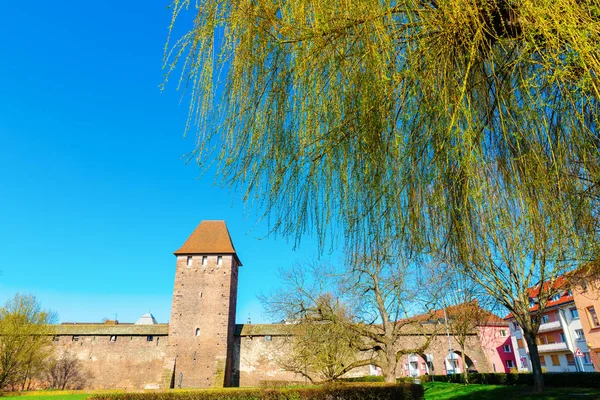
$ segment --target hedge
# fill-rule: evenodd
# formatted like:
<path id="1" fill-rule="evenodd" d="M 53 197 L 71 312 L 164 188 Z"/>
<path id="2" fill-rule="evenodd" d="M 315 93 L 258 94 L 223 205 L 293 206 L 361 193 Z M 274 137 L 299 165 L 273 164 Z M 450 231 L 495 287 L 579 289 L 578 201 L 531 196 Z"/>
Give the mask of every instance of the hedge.
<path id="1" fill-rule="evenodd" d="M 363 376 L 362 377 L 346 378 L 342 378 L 338 381 L 347 382 L 384 382 L 384 376 Z M 399 383 L 414 383 L 415 378 L 408 376 L 406 377 L 399 377 L 395 380 Z"/>
<path id="2" fill-rule="evenodd" d="M 423 386 L 411 384 L 395 384 L 391 385 L 385 384 L 345 384 L 343 385 L 331 385 L 319 387 L 300 388 L 264 389 L 216 389 L 176 391 L 159 391 L 155 392 L 98 394 L 91 396 L 88 400 L 422 400 L 424 396 Z"/>
<path id="3" fill-rule="evenodd" d="M 543 373 L 545 387 L 573 387 L 600 388 L 600 373 L 594 372 L 566 372 L 564 373 Z M 478 384 L 510 385 L 519 384 L 533 385 L 533 375 L 530 373 L 470 373 L 468 376 L 469 383 Z M 463 383 L 463 378 L 462 374 L 457 374 L 453 375 L 434 375 L 433 380 L 440 382 L 446 382 Z M 422 382 L 428 382 L 432 380 L 432 376 L 428 375 L 420 376 Z"/>

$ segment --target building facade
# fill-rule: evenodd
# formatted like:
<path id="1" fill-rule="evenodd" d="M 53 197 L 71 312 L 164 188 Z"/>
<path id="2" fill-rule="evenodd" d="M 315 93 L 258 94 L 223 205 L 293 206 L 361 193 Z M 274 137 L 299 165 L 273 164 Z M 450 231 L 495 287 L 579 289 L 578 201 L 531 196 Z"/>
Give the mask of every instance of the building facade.
<path id="1" fill-rule="evenodd" d="M 595 370 L 591 359 L 580 315 L 580 310 L 575 301 L 574 295 L 570 285 L 565 277 L 559 277 L 554 284 L 558 289 L 556 294 L 551 298 L 542 314 L 542 320 L 536 338 L 541 366 L 548 372 L 590 372 Z M 531 372 L 531 365 L 529 353 L 521 328 L 514 318 L 509 315 L 508 319 L 512 343 L 519 372 Z M 535 288 L 530 288 L 530 312 L 533 314 L 538 312 Z"/>
<path id="2" fill-rule="evenodd" d="M 139 389 L 241 386 L 254 386 L 269 380 L 304 382 L 304 378 L 279 368 L 278 358 L 289 350 L 294 332 L 293 325 L 279 324 L 235 324 L 235 313 L 237 300 L 238 270 L 242 265 L 237 255 L 224 221 L 202 221 L 177 252 L 171 316 L 169 324 L 160 324 L 148 313 L 135 323 L 120 323 L 116 321 L 101 323 L 64 323 L 56 327 L 52 342 L 58 355 L 67 354 L 78 358 L 87 378 L 85 387 L 93 389 Z M 507 340 L 501 335 L 486 344 L 482 337 L 495 337 L 489 335 L 490 329 L 499 333 L 503 327 L 496 326 L 471 331 L 467 336 L 465 351 L 467 365 L 462 367 L 460 348 L 454 337 L 450 337 L 451 345 L 455 350 L 453 358 L 449 354 L 447 336 L 437 335 L 425 353 L 412 355 L 398 361 L 397 376 L 431 373 L 458 373 L 463 368 L 485 372 L 496 370 L 503 361 L 495 359 L 499 341 Z M 425 340 L 421 333 L 407 334 L 403 337 L 402 344 L 414 348 Z M 371 366 L 353 370 L 348 376 L 378 374 L 377 369 Z"/>

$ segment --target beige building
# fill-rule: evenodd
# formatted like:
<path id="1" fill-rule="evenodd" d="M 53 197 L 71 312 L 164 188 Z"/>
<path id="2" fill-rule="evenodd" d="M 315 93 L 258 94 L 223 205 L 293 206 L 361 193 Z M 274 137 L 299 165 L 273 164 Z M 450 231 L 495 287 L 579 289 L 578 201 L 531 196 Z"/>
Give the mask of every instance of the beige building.
<path id="1" fill-rule="evenodd" d="M 572 287 L 572 292 L 578 315 L 588 351 L 589 356 L 583 355 L 593 363 L 594 370 L 600 372 L 600 319 L 599 315 L 600 311 L 600 279 L 597 275 L 593 274 L 577 280 Z"/>

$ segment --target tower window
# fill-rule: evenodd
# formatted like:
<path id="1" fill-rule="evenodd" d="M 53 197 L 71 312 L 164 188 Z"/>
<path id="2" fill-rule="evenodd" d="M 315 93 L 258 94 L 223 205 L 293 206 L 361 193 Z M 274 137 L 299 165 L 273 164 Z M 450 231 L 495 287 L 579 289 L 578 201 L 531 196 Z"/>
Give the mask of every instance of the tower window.
<path id="1" fill-rule="evenodd" d="M 200 336 L 200 330 L 198 327 L 195 332 L 195 336 Z"/>
<path id="2" fill-rule="evenodd" d="M 151 335 L 147 336 L 147 340 L 148 342 L 152 342 L 153 341 L 153 337 L 154 336 Z"/>
<path id="3" fill-rule="evenodd" d="M 218 256 L 217 259 L 217 265 L 220 265 L 218 266 L 222 265 L 222 256 Z"/>
<path id="4" fill-rule="evenodd" d="M 202 256 L 202 265 L 205 266 L 207 265 L 207 261 L 208 257 L 206 256 Z"/>
<path id="5" fill-rule="evenodd" d="M 79 341 L 79 337 L 80 338 L 78 335 L 74 335 L 73 337 L 72 335 L 72 341 Z"/>
<path id="6" fill-rule="evenodd" d="M 116 342 L 117 337 L 114 335 L 110 337 L 110 342 Z"/>
<path id="7" fill-rule="evenodd" d="M 188 266 L 192 266 L 192 256 L 187 256 L 187 258 L 186 265 Z"/>

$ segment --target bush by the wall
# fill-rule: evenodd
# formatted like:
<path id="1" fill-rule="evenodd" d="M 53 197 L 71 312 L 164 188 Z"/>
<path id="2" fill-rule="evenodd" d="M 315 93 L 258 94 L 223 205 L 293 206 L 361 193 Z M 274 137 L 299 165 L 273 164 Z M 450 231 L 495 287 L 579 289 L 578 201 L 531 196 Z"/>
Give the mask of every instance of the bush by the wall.
<path id="1" fill-rule="evenodd" d="M 570 372 L 566 373 L 543 373 L 545 387 L 575 387 L 600 388 L 600 373 L 594 372 Z M 471 373 L 468 378 L 470 383 L 477 384 L 512 385 L 518 384 L 533 385 L 533 375 L 529 373 Z M 430 375 L 421 376 L 421 382 L 428 382 L 433 381 L 444 382 L 463 383 L 463 379 L 462 374 L 457 374 L 453 375 L 440 375 L 428 376 Z"/>
<path id="2" fill-rule="evenodd" d="M 403 384 L 388 385 L 384 384 L 345 384 L 341 385 L 330 385 L 318 387 L 302 388 L 258 389 L 217 389 L 176 391 L 163 391 L 136 393 L 97 394 L 92 396 L 88 400 L 368 400 L 421 400 L 425 397 L 423 387 L 419 385 Z"/>
<path id="3" fill-rule="evenodd" d="M 384 382 L 384 376 L 362 376 L 364 377 L 343 378 L 338 380 L 344 382 Z M 399 383 L 410 383 L 410 384 L 414 383 L 415 378 L 408 376 L 410 377 L 400 377 L 395 379 Z"/>

